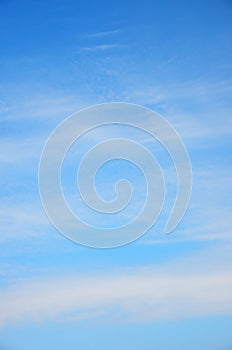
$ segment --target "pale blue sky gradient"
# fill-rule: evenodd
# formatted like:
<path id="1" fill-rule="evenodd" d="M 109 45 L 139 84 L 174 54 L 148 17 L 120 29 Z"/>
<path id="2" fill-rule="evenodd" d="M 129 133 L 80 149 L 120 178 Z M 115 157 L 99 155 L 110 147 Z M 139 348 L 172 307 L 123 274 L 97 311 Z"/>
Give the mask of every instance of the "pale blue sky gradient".
<path id="1" fill-rule="evenodd" d="M 61 1 L 29 1 L 2 0 L 0 4 L 0 189 L 1 198 L 0 209 L 0 349 L 9 350 L 116 349 L 228 350 L 232 349 L 232 293 L 231 184 L 232 42 L 232 2 L 228 0 L 194 1 L 99 1 L 95 2 Z M 175 170 L 166 152 L 145 134 L 125 128 L 107 128 L 100 133 L 87 136 L 74 145 L 64 164 L 63 179 L 64 192 L 77 211 L 81 209 L 83 217 L 90 222 L 117 225 L 116 218 L 113 222 L 85 211 L 77 196 L 76 171 L 81 155 L 97 141 L 115 135 L 138 140 L 153 153 L 164 170 L 168 193 L 164 209 L 157 224 L 145 235 L 134 243 L 121 248 L 106 250 L 98 250 L 82 247 L 66 239 L 51 226 L 40 204 L 37 176 L 40 155 L 44 144 L 51 131 L 66 117 L 89 105 L 114 101 L 121 101 L 144 105 L 158 112 L 174 126 L 187 145 L 193 168 L 193 190 L 190 206 L 182 222 L 170 236 L 165 236 L 163 232 L 175 195 Z M 118 175 L 131 178 L 135 186 L 133 207 L 119 221 L 124 222 L 138 210 L 143 202 L 144 179 L 139 171 L 130 165 L 118 161 L 103 168 L 96 178 L 96 185 L 103 198 L 113 199 L 112 187 Z"/>

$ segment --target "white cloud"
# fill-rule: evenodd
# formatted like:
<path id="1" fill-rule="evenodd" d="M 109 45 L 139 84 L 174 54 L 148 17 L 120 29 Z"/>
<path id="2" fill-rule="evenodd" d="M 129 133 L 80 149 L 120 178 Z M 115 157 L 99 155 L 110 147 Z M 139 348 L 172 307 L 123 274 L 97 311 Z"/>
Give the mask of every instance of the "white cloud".
<path id="1" fill-rule="evenodd" d="M 76 94 L 72 94 L 68 95 L 65 91 L 59 91 L 53 92 L 45 91 L 45 94 L 39 94 L 28 92 L 28 98 L 23 100 L 19 99 L 11 103 L 10 107 L 4 108 L 0 106 L 1 123 L 8 122 L 19 121 L 23 121 L 28 122 L 31 120 L 46 122 L 58 122 L 69 116 L 70 114 L 74 113 L 82 108 L 86 107 L 90 104 L 85 97 Z M 11 89 L 13 90 L 16 88 L 12 84 Z M 39 131 L 44 128 L 41 124 Z M 22 90 L 24 89 L 26 90 L 25 86 L 22 86 Z"/>
<path id="2" fill-rule="evenodd" d="M 117 29 L 113 30 L 99 32 L 95 32 L 95 33 L 85 35 L 88 37 L 92 37 L 95 38 L 100 37 L 111 36 L 115 34 L 121 33 L 123 31 L 120 29 Z"/>
<path id="3" fill-rule="evenodd" d="M 17 165 L 22 164 L 23 161 L 34 159 L 37 158 L 38 160 L 43 147 L 43 145 L 46 139 L 41 137 L 41 138 L 37 137 L 31 138 L 18 139 L 16 136 L 15 138 L 2 138 L 0 141 L 0 148 L 2 152 L 0 154 L 0 163 L 15 164 Z"/>
<path id="4" fill-rule="evenodd" d="M 124 45 L 118 44 L 98 44 L 100 45 L 95 45 L 87 47 L 83 47 L 82 50 L 85 51 L 97 51 L 101 50 L 102 51 L 111 49 L 115 48 L 119 48 L 123 46 Z"/>
<path id="5" fill-rule="evenodd" d="M 144 244 L 163 244 L 174 243 L 174 244 L 187 242 L 196 241 L 200 242 L 201 241 L 231 241 L 232 239 L 232 234 L 231 232 L 203 233 L 194 232 L 194 230 L 189 230 L 189 232 L 185 230 L 184 232 L 178 233 L 180 232 L 176 233 L 175 232 L 169 236 L 165 236 L 164 235 L 162 239 L 145 239 L 141 242 Z"/>
<path id="6" fill-rule="evenodd" d="M 80 320 L 84 318 L 90 319 L 104 315 L 113 320 L 113 311 L 117 309 L 117 316 L 122 323 L 126 320 L 135 321 L 142 321 L 200 316 L 228 314 L 232 313 L 232 277 L 230 265 L 225 268 L 224 263 L 218 259 L 217 264 L 211 260 L 219 250 L 193 258 L 189 257 L 172 264 L 170 262 L 162 267 L 146 267 L 137 269 L 127 269 L 116 272 L 91 276 L 81 276 L 73 275 L 56 278 L 32 279 L 28 281 L 24 281 L 19 284 L 11 285 L 0 291 L 0 323 L 2 327 L 8 324 L 15 323 L 43 321 L 53 320 L 58 321 L 66 319 L 71 320 Z M 228 252 L 225 248 L 224 257 L 228 260 Z M 223 249 L 219 254 L 224 254 Z"/>
<path id="7" fill-rule="evenodd" d="M 42 206 L 38 200 L 38 198 L 32 197 L 26 201 L 22 196 L 13 196 L 15 197 L 10 197 L 1 204 L 0 209 L 0 223 L 1 229 L 0 244 L 5 241 L 11 239 L 15 240 L 44 235 L 45 229 L 47 230 L 50 224 L 46 216 L 42 210 Z"/>

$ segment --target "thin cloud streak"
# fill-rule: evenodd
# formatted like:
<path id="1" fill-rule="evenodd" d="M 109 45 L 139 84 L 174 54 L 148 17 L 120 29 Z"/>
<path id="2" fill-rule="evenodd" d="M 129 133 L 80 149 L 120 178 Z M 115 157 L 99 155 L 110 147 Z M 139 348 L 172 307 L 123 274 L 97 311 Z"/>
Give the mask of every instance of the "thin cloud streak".
<path id="1" fill-rule="evenodd" d="M 146 239 L 141 243 L 144 244 L 149 244 L 153 245 L 158 244 L 164 244 L 173 243 L 173 244 L 189 242 L 196 241 L 200 242 L 201 241 L 232 241 L 232 236 L 231 232 L 208 233 L 202 234 L 195 233 L 188 234 L 187 232 L 183 234 L 179 234 L 178 236 L 172 235 L 169 237 L 166 236 L 162 239 Z"/>
<path id="2" fill-rule="evenodd" d="M 92 37 L 90 38 L 101 37 L 109 36 L 120 33 L 123 31 L 120 29 L 116 29 L 114 30 L 104 31 L 92 33 L 91 34 L 87 34 L 86 37 Z"/>
<path id="3" fill-rule="evenodd" d="M 229 267 L 224 270 L 224 264 L 215 267 L 211 263 L 212 254 L 207 254 L 202 257 L 183 259 L 176 263 L 168 264 L 164 267 L 146 267 L 138 269 L 127 269 L 112 273 L 86 277 L 75 275 L 40 279 L 36 278 L 6 287 L 0 291 L 0 323 L 1 327 L 14 323 L 54 321 L 59 322 L 63 320 L 74 321 L 85 319 L 91 319 L 102 316 L 114 320 L 114 311 L 117 307 L 117 322 L 144 322 L 165 319 L 176 319 L 189 317 L 228 314 L 232 312 L 232 276 Z"/>
<path id="4" fill-rule="evenodd" d="M 85 51 L 103 51 L 116 48 L 120 48 L 124 45 L 120 44 L 102 44 L 100 45 L 95 45 L 87 47 L 83 47 L 82 50 Z"/>

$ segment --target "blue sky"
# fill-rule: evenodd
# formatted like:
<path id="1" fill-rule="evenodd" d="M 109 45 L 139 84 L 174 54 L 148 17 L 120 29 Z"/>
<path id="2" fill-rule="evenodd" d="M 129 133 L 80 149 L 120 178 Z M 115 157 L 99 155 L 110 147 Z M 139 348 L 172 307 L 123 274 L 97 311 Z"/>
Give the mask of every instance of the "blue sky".
<path id="1" fill-rule="evenodd" d="M 192 1 L 104 1 L 80 3 L 76 1 L 24 1 L 1 0 L 0 5 L 0 152 L 1 186 L 0 221 L 1 225 L 0 246 L 0 350 L 51 349 L 146 349 L 194 349 L 229 350 L 232 346 L 231 326 L 232 319 L 231 160 L 232 66 L 231 24 L 232 4 L 230 0 Z M 176 129 L 186 144 L 193 167 L 193 188 L 190 206 L 183 220 L 175 231 L 169 236 L 164 235 L 164 229 L 175 195 L 175 171 L 165 151 L 141 132 L 123 128 L 108 128 L 83 139 L 72 148 L 64 164 L 63 177 L 64 193 L 77 212 L 81 211 L 84 219 L 91 223 L 117 225 L 117 219 L 111 221 L 88 212 L 81 206 L 76 188 L 76 170 L 82 154 L 95 143 L 113 135 L 126 137 L 139 141 L 154 154 L 164 170 L 168 193 L 162 213 L 155 226 L 146 234 L 135 242 L 120 248 L 106 250 L 86 248 L 67 240 L 51 226 L 41 206 L 38 185 L 38 165 L 44 143 L 53 129 L 68 116 L 90 105 L 113 101 L 131 102 L 151 108 L 167 119 Z M 112 187 L 118 175 L 130 178 L 135 188 L 133 206 L 126 213 L 129 217 L 137 213 L 143 201 L 144 180 L 137 168 L 116 160 L 102 168 L 96 179 L 96 186 L 104 199 L 113 199 Z M 123 224 L 128 216 L 116 218 Z"/>

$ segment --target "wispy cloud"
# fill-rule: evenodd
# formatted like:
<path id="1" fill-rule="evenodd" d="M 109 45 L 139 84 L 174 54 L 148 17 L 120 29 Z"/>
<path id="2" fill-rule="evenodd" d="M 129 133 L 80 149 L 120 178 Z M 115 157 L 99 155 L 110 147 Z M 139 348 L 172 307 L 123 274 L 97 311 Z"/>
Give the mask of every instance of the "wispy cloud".
<path id="1" fill-rule="evenodd" d="M 117 308 L 117 316 L 121 322 L 127 321 L 142 321 L 212 315 L 229 314 L 232 310 L 232 276 L 230 271 L 218 262 L 218 266 L 212 262 L 213 253 L 195 257 L 191 262 L 191 257 L 185 258 L 174 264 L 169 262 L 165 267 L 145 267 L 138 269 L 127 269 L 112 273 L 85 277 L 76 275 L 39 279 L 34 279 L 10 286 L 0 291 L 0 305 L 1 309 L 0 320 L 1 327 L 13 323 L 31 322 L 53 320 L 75 320 L 85 318 L 90 319 L 94 317 L 104 315 L 114 319 L 113 310 Z"/>
<path id="2" fill-rule="evenodd" d="M 47 138 L 39 138 L 33 137 L 35 138 L 19 139 L 6 138 L 0 140 L 0 146 L 1 150 L 0 159 L 0 164 L 20 164 L 24 161 L 33 159 L 38 158 L 42 150 L 43 145 L 46 139 Z"/>
<path id="3" fill-rule="evenodd" d="M 0 243 L 7 240 L 12 239 L 24 239 L 30 237 L 34 237 L 37 235 L 43 235 L 46 230 L 49 226 L 47 219 L 41 208 L 40 202 L 33 200 L 31 201 L 27 200 L 26 204 L 14 197 L 10 199 L 13 200 L 11 204 L 5 202 L 0 208 L 0 220 L 1 230 Z"/>
<path id="4" fill-rule="evenodd" d="M 85 51 L 103 51 L 112 49 L 116 48 L 114 49 L 120 48 L 124 45 L 120 44 L 101 44 L 99 45 L 94 45 L 86 47 L 83 47 L 82 50 Z"/>
<path id="5" fill-rule="evenodd" d="M 54 120 L 58 121 L 63 119 L 69 116 L 69 114 L 73 113 L 80 109 L 89 105 L 85 98 L 78 95 L 68 95 L 63 92 L 57 91 L 55 97 L 53 93 L 41 94 L 42 95 L 33 94 L 27 99 L 22 101 L 20 100 L 15 102 L 14 106 L 11 106 L 11 108 L 0 109 L 1 118 L 0 122 L 2 123 L 12 121 L 24 121 L 37 120 L 48 122 Z"/>
<path id="6" fill-rule="evenodd" d="M 111 30 L 98 32 L 87 34 L 86 37 L 91 37 L 95 38 L 102 37 L 110 36 L 116 34 L 118 34 L 122 32 L 122 29 L 114 29 L 116 30 Z"/>
<path id="7" fill-rule="evenodd" d="M 210 233 L 200 234 L 197 232 L 195 232 L 195 235 L 192 231 L 191 233 L 185 232 L 186 233 L 176 234 L 172 235 L 163 237 L 163 239 L 146 239 L 141 242 L 144 244 L 167 244 L 171 243 L 176 244 L 188 242 L 199 241 L 197 242 L 204 241 L 232 241 L 232 233 L 230 232 L 226 232 Z"/>

